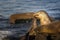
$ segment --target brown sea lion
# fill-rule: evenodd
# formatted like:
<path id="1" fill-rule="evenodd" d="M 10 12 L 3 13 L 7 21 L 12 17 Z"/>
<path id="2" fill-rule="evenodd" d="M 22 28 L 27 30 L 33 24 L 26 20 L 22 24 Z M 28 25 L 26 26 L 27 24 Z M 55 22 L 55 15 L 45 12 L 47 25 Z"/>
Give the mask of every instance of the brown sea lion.
<path id="1" fill-rule="evenodd" d="M 21 19 L 32 19 L 33 18 L 33 14 L 35 13 L 32 12 L 28 12 L 26 13 L 22 13 L 16 14 L 12 14 L 9 19 L 10 23 L 15 24 L 15 21 Z"/>
<path id="2" fill-rule="evenodd" d="M 35 29 L 36 33 L 36 39 L 34 40 L 46 40 L 50 37 L 51 40 L 53 39 L 54 40 L 58 40 L 59 38 L 60 25 L 60 21 L 52 21 L 48 15 L 46 11 L 40 10 L 42 11 L 40 11 L 35 14 L 35 18 L 41 19 L 40 20 L 40 26 Z M 56 38 L 53 38 L 54 35 Z M 57 25 L 56 26 L 56 24 L 57 24 Z"/>

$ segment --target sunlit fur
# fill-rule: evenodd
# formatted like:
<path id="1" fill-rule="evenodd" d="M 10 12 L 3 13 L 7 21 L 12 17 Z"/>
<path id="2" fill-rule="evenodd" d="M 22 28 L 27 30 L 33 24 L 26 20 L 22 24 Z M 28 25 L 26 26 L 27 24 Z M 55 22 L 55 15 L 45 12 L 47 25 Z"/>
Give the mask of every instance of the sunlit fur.
<path id="1" fill-rule="evenodd" d="M 51 21 L 51 20 L 49 16 L 48 17 L 48 13 L 42 10 L 37 12 L 35 13 L 37 14 L 34 14 L 35 17 L 39 19 L 40 19 L 40 24 L 42 25 L 46 25 L 52 22 Z"/>
<path id="2" fill-rule="evenodd" d="M 34 17 L 40 19 L 40 23 L 41 25 L 35 29 L 36 33 L 36 39 L 34 40 L 46 40 L 47 35 L 48 36 L 51 36 L 51 39 L 56 40 L 60 40 L 60 21 L 52 21 L 48 15 L 45 11 L 41 11 L 37 12 L 35 15 L 34 13 Z M 55 37 L 55 38 L 52 37 L 56 36 Z"/>
<path id="3" fill-rule="evenodd" d="M 40 19 L 40 25 L 42 28 L 42 30 L 40 31 L 45 32 L 49 32 L 47 28 L 48 27 L 43 27 L 46 25 L 50 24 L 52 21 L 48 15 L 48 13 L 42 10 L 37 12 L 34 14 L 34 17 Z M 43 24 L 44 26 L 42 26 Z M 50 30 L 50 32 L 51 32 L 51 31 Z"/>
<path id="4" fill-rule="evenodd" d="M 57 26 L 57 29 L 60 25 L 59 25 L 55 26 L 57 25 L 53 26 L 55 24 L 52 24 L 53 22 L 59 24 L 60 24 L 60 23 L 57 22 L 60 22 L 60 21 L 55 22 L 57 21 L 52 21 L 47 12 L 46 12 L 42 10 L 37 12 L 36 13 L 35 15 L 34 13 L 34 17 L 40 19 L 40 25 L 42 29 L 40 30 L 43 32 L 50 33 L 54 33 L 51 31 L 57 30 L 55 29 Z M 54 29 L 51 28 L 55 27 L 54 28 Z M 49 26 L 47 26 L 48 24 Z M 52 25 L 50 25 L 50 24 L 51 24 Z M 42 27 L 42 25 L 43 25 L 43 26 Z"/>

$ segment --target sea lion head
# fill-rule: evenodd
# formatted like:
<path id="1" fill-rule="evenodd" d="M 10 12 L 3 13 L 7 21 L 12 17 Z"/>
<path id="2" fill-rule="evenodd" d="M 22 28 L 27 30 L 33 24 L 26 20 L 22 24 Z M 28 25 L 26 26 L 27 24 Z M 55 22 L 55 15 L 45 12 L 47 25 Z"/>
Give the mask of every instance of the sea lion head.
<path id="1" fill-rule="evenodd" d="M 40 18 L 44 18 L 46 16 L 47 12 L 43 10 L 41 10 L 37 12 L 34 14 L 34 17 L 40 19 Z"/>

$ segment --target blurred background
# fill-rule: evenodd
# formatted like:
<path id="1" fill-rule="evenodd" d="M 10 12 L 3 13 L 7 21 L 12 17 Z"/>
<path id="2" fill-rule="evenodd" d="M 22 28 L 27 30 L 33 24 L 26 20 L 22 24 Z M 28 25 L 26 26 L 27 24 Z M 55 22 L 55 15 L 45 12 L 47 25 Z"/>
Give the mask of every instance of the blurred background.
<path id="1" fill-rule="evenodd" d="M 36 12 L 40 10 L 44 10 L 48 12 L 49 15 L 53 17 L 58 19 L 59 17 L 60 19 L 59 14 L 60 16 L 60 0 L 0 0 L 0 15 L 2 15 L 6 18 L 7 18 L 11 15 L 16 13 L 27 12 Z"/>
<path id="2" fill-rule="evenodd" d="M 10 35 L 19 36 L 20 35 L 21 37 L 21 34 L 25 34 L 27 31 L 29 27 L 26 26 L 30 26 L 32 26 L 30 24 L 32 23 L 30 23 L 27 25 L 26 23 L 24 24 L 17 24 L 12 26 L 9 24 L 9 20 L 8 20 L 10 15 L 15 14 L 26 12 L 36 12 L 40 10 L 45 10 L 48 14 L 49 16 L 55 18 L 57 20 L 59 20 L 60 18 L 60 0 L 0 0 L 0 33 L 1 31 L 0 36 L 0 40 L 1 38 L 1 37 L 5 37 L 6 35 Z"/>

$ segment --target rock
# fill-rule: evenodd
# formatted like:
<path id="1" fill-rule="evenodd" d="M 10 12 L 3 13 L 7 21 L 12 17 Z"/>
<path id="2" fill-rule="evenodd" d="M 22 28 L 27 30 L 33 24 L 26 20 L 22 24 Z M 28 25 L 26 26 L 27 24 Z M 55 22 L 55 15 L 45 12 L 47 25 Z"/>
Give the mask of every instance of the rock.
<path id="1" fill-rule="evenodd" d="M 8 38 L 5 38 L 9 35 L 13 35 L 12 34 L 10 31 L 2 31 L 1 29 L 0 34 L 0 40 L 4 40 Z"/>

